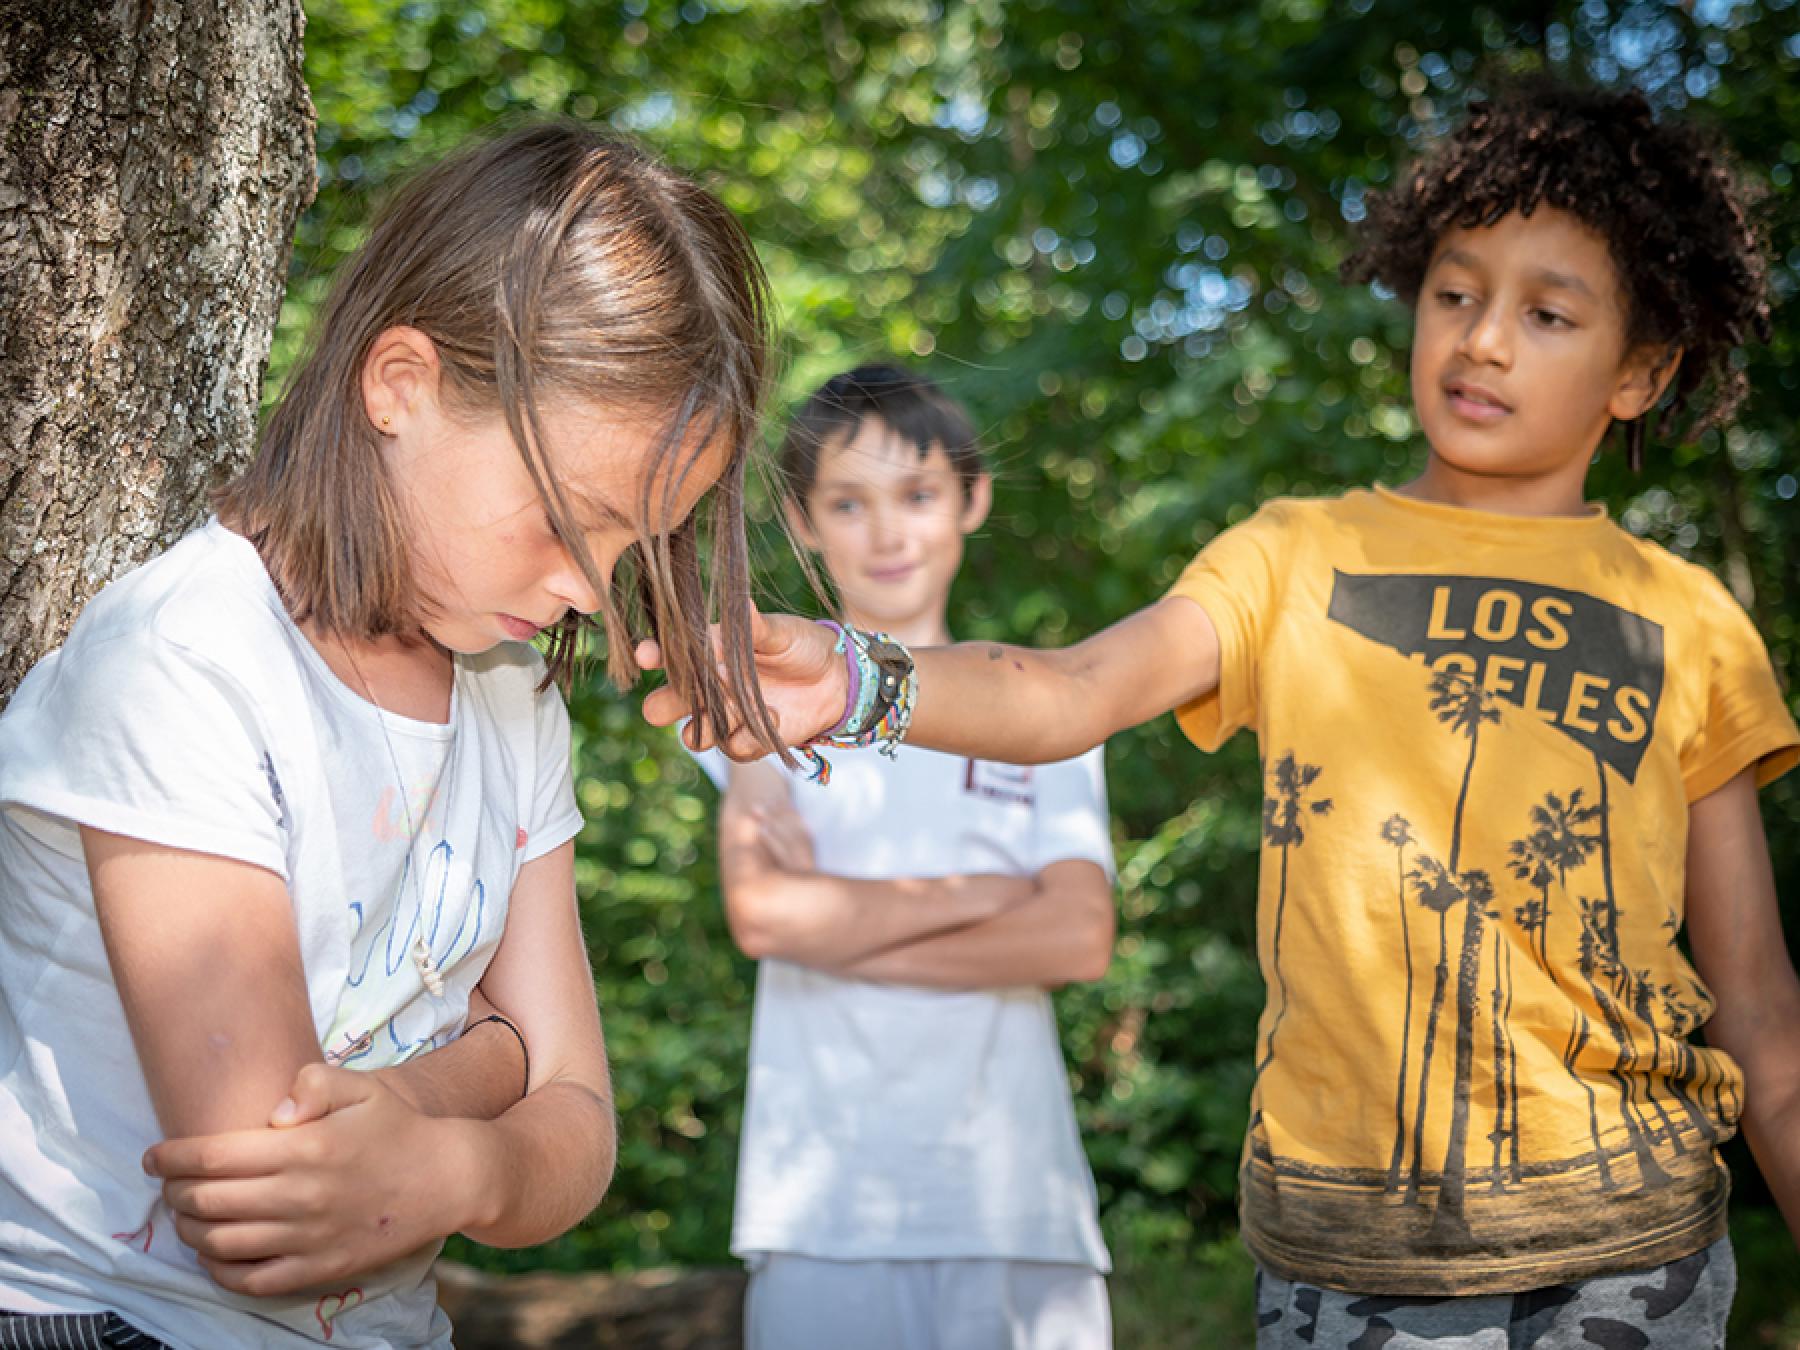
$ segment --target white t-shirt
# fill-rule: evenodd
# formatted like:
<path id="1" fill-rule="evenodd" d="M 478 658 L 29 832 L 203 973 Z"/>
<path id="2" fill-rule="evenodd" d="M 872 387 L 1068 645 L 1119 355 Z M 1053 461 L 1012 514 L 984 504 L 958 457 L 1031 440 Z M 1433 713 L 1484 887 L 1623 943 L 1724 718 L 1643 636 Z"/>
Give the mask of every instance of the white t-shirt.
<path id="1" fill-rule="evenodd" d="M 1096 1192 L 1081 1145 L 1050 997 L 1039 987 L 951 992 L 846 979 L 773 958 L 759 963 L 731 1248 L 740 1258 L 771 1250 L 822 1258 L 879 1260 L 984 1258 L 1077 1263 L 1105 1272 L 1111 1267 L 1098 1225 Z M 1036 769 L 973 761 L 903 745 L 894 761 L 872 751 L 833 752 L 829 787 L 793 779 L 790 796 L 810 832 L 819 871 L 871 881 L 976 874 L 1032 875 L 1061 860 L 1089 860 L 1113 874 L 1101 750 Z M 708 753 L 701 762 L 716 780 L 724 780 L 727 761 Z"/>
<path id="2" fill-rule="evenodd" d="M 429 1274 L 436 1247 L 321 1296 L 254 1300 L 215 1286 L 180 1239 L 140 1156 L 161 1135 L 102 944 L 76 825 L 250 862 L 280 875 L 291 893 L 313 1022 L 328 1061 L 364 1069 L 390 1065 L 454 1039 L 465 1022 L 468 998 L 496 948 L 519 866 L 572 838 L 581 825 L 572 790 L 567 713 L 554 689 L 538 692 L 542 659 L 522 644 L 456 660 L 449 724 L 423 723 L 378 710 L 341 683 L 290 619 L 252 545 L 214 521 L 104 590 L 87 606 L 63 647 L 32 669 L 0 720 L 0 1307 L 38 1312 L 111 1310 L 174 1346 L 448 1346 L 450 1335 Z M 409 951 L 422 930 L 443 980 L 441 997 L 430 994 Z"/>

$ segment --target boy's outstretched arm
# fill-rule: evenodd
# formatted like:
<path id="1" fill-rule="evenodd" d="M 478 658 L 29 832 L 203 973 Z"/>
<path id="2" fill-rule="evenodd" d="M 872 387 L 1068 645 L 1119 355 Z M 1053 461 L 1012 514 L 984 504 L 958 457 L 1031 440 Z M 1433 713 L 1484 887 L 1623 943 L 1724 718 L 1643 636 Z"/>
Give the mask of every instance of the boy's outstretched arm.
<path id="1" fill-rule="evenodd" d="M 1770 861 L 1757 800 L 1754 768 L 1690 805 L 1687 862 L 1687 928 L 1695 964 L 1718 1003 L 1704 1030 L 1708 1044 L 1728 1052 L 1742 1068 L 1746 1079 L 1743 1131 L 1795 1240 L 1800 1243 L 1800 986 L 1784 938 Z"/>
<path id="2" fill-rule="evenodd" d="M 1041 650 L 978 641 L 915 651 L 920 691 L 908 742 L 931 749 L 1014 764 L 1046 763 L 1080 754 L 1120 731 L 1207 695 L 1218 686 L 1220 662 L 1219 636 L 1205 611 L 1191 599 L 1171 595 L 1070 648 Z M 760 686 L 787 744 L 802 744 L 836 724 L 843 712 L 848 684 L 843 657 L 834 652 L 831 630 L 790 616 L 759 616 L 756 622 L 756 662 Z M 735 759 L 753 760 L 766 752 L 741 725 L 723 739 L 697 721 L 683 734 L 694 749 L 718 744 Z M 656 725 L 672 725 L 693 713 L 673 688 L 655 689 L 644 701 L 645 717 Z M 652 669 L 661 663 L 654 642 L 638 647 L 639 664 Z"/>
<path id="3" fill-rule="evenodd" d="M 774 958 L 825 970 L 841 970 L 895 946 L 990 919 L 1031 896 L 1030 879 L 996 875 L 959 876 L 924 880 L 863 880 L 819 873 L 811 867 L 810 844 L 789 797 L 788 776 L 769 763 L 735 765 L 720 813 L 720 860 L 727 919 L 738 948 L 754 959 Z"/>

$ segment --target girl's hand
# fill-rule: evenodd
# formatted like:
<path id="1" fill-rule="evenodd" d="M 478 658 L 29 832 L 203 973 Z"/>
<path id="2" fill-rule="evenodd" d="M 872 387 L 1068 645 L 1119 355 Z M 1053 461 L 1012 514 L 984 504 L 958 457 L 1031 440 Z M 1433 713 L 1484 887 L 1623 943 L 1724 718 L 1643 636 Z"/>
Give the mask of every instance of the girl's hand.
<path id="1" fill-rule="evenodd" d="M 164 1141 L 145 1154 L 145 1170 L 162 1180 L 163 1198 L 175 1215 L 176 1233 L 197 1253 L 201 1266 L 224 1288 L 262 1298 L 326 1286 L 387 1265 L 466 1225 L 457 1181 L 470 1173 L 468 1131 L 484 1126 L 423 1116 L 372 1074 L 311 1064 L 301 1069 L 287 1099 L 275 1108 L 270 1128 Z"/>
<path id="2" fill-rule="evenodd" d="M 785 745 L 803 745 L 841 721 L 848 697 L 848 676 L 845 656 L 835 650 L 836 634 L 820 624 L 789 615 L 752 615 L 753 653 L 759 687 Z M 654 725 L 669 726 L 691 716 L 693 720 L 683 735 L 694 750 L 716 747 L 733 759 L 748 761 L 760 758 L 767 752 L 746 727 L 740 710 L 733 709 L 734 725 L 724 729 L 706 726 L 681 694 L 667 685 L 646 696 L 643 715 Z M 644 669 L 661 669 L 660 651 L 655 641 L 645 641 L 636 648 L 637 664 Z"/>

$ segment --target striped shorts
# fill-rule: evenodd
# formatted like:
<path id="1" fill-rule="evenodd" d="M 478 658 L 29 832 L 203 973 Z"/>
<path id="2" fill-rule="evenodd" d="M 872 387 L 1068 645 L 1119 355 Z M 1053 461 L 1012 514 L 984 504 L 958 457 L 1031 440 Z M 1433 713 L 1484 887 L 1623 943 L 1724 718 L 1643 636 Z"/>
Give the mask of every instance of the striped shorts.
<path id="1" fill-rule="evenodd" d="M 76 1314 L 22 1314 L 0 1310 L 0 1350 L 170 1350 L 163 1343 L 138 1330 L 114 1313 Z"/>

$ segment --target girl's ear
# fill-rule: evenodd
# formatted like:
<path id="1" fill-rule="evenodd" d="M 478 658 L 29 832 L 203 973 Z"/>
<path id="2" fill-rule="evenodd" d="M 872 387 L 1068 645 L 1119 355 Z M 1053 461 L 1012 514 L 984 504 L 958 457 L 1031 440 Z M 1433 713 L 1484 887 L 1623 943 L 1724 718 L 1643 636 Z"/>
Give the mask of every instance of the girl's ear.
<path id="1" fill-rule="evenodd" d="M 434 411 L 438 408 L 441 367 L 435 343 L 417 328 L 399 326 L 383 330 L 372 344 L 362 366 L 361 389 L 365 413 L 372 427 L 382 436 L 398 436 L 404 426 L 428 408 Z"/>
<path id="2" fill-rule="evenodd" d="M 992 504 L 992 476 L 984 472 L 969 481 L 965 494 L 965 503 L 959 519 L 959 528 L 964 535 L 972 534 L 984 524 L 990 512 Z"/>
<path id="3" fill-rule="evenodd" d="M 1680 347 L 1672 346 L 1659 348 L 1646 346 L 1628 356 L 1607 410 L 1618 421 L 1629 422 L 1643 416 L 1656 407 L 1678 370 L 1684 353 Z"/>
<path id="4" fill-rule="evenodd" d="M 807 512 L 803 505 L 791 495 L 783 495 L 782 508 L 789 532 L 804 548 L 816 552 L 820 551 L 820 545 Z"/>

